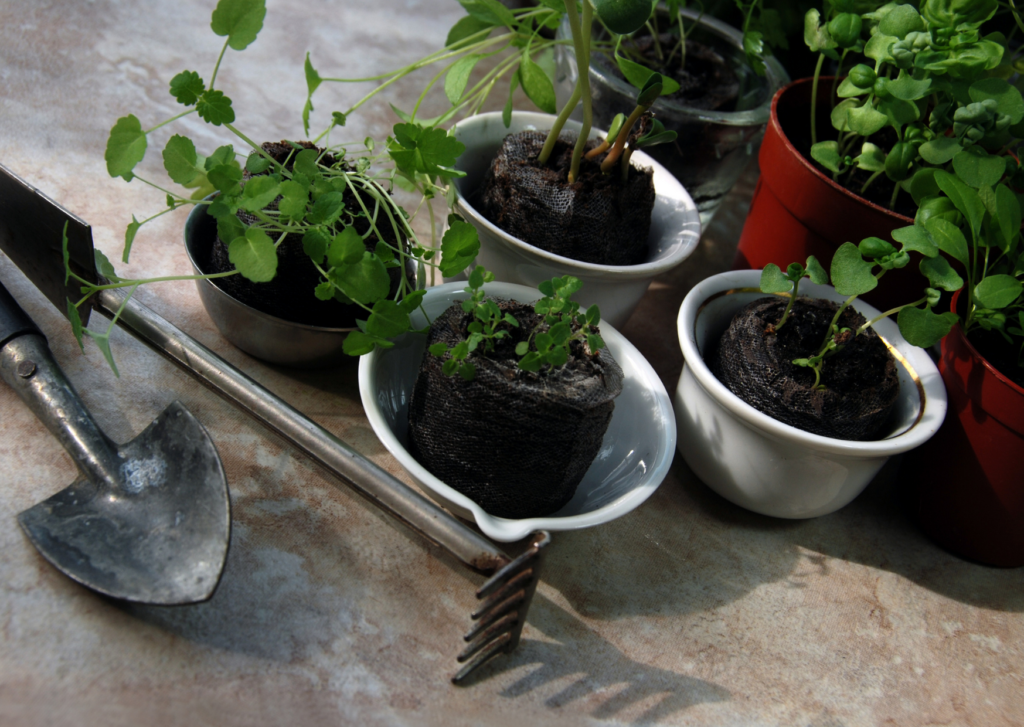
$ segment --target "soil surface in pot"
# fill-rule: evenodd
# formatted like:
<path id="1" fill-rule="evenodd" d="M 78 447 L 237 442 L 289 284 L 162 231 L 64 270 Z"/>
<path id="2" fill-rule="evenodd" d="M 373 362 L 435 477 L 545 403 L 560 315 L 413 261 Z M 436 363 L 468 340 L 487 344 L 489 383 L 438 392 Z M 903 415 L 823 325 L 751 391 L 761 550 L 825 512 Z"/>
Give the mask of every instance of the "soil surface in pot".
<path id="1" fill-rule="evenodd" d="M 507 233 L 546 251 L 583 262 L 610 265 L 635 265 L 645 261 L 648 254 L 648 237 L 655 198 L 652 170 L 631 165 L 627 181 L 624 185 L 617 169 L 608 175 L 600 172 L 600 160 L 583 159 L 578 180 L 570 185 L 568 178 L 575 136 L 564 134 L 558 140 L 548 165 L 540 166 L 536 160 L 546 140 L 546 132 L 526 131 L 507 135 L 485 178 L 480 206 L 483 216 Z M 587 148 L 592 149 L 599 142 L 591 141 Z"/>
<path id="2" fill-rule="evenodd" d="M 301 237 L 287 235 L 278 248 L 278 268 L 275 278 L 265 283 L 255 283 L 239 275 L 213 279 L 213 283 L 242 303 L 263 312 L 294 323 L 331 328 L 355 328 L 356 317 L 365 318 L 365 311 L 357 306 L 334 299 L 323 301 L 314 296 L 314 290 L 323 278 L 303 249 Z M 208 274 L 234 270 L 235 266 L 229 260 L 227 244 L 218 237 L 210 249 L 208 259 L 196 261 L 201 271 Z M 290 153 L 294 157 L 295 150 L 288 141 L 278 143 L 266 142 L 261 147 L 279 163 L 284 163 Z M 337 225 L 352 224 L 363 236 L 370 228 L 370 220 L 361 214 L 344 213 Z M 350 190 L 343 197 L 347 210 L 360 210 Z M 252 225 L 257 218 L 242 209 L 236 215 L 246 225 Z M 389 224 L 379 225 L 389 243 L 395 244 L 395 237 Z M 373 251 L 379 239 L 375 233 L 367 237 L 365 243 L 368 251 Z M 393 292 L 398 283 L 400 271 L 396 268 L 389 270 Z M 321 165 L 330 167 L 338 161 L 330 155 L 324 155 Z M 254 175 L 245 170 L 242 186 Z M 303 148 L 317 148 L 309 142 L 298 142 Z M 291 169 L 291 161 L 285 167 Z M 271 206 L 276 208 L 277 200 Z"/>
<path id="3" fill-rule="evenodd" d="M 873 179 L 864 191 L 864 185 L 868 183 L 873 173 L 860 169 L 845 172 L 835 179 L 833 173 L 812 158 L 809 105 L 779 103 L 777 107 L 779 122 L 786 136 L 801 155 L 826 177 L 835 181 L 853 194 L 886 209 L 890 208 L 896 184 L 884 172 Z M 818 87 L 819 101 L 815 116 L 818 142 L 836 140 L 837 133 L 831 123 L 832 106 L 827 101 L 831 93 L 832 79 L 822 79 Z M 896 195 L 896 203 L 892 211 L 913 219 L 917 212 L 917 206 L 909 192 L 902 190 Z M 865 139 L 886 150 L 891 149 L 897 140 L 895 132 L 890 126 Z M 854 158 L 861 152 L 859 147 L 849 152 Z M 842 100 L 833 95 L 835 102 Z"/>
<path id="4" fill-rule="evenodd" d="M 774 327 L 784 312 L 787 302 L 784 298 L 772 297 L 755 300 L 737 313 L 715 348 L 706 358 L 710 369 L 721 382 L 748 404 L 784 423 L 822 436 L 859 441 L 871 440 L 884 431 L 896 401 L 899 385 L 895 360 L 873 328 L 853 337 L 824 363 L 821 378 L 822 388 L 815 389 L 813 369 L 793 364 L 793 360 L 816 355 L 839 305 L 822 299 L 798 298 L 788 320 L 777 332 Z M 840 316 L 838 327 L 854 331 L 866 320 L 851 307 Z"/>
<path id="5" fill-rule="evenodd" d="M 739 94 L 740 80 L 725 58 L 713 48 L 691 38 L 687 39 L 685 61 L 681 54 L 673 51 L 677 43 L 677 36 L 669 33 L 659 33 L 657 44 L 650 33 L 638 34 L 631 39 L 630 48 L 641 57 L 642 65 L 676 81 L 681 89 L 665 98 L 682 105 L 697 109 L 730 111 L 734 110 Z M 615 75 L 623 77 L 613 60 L 602 58 L 602 62 L 614 70 Z"/>
<path id="6" fill-rule="evenodd" d="M 498 299 L 499 306 L 519 320 L 519 328 L 508 328 L 510 334 L 485 356 L 479 348 L 470 358 L 477 368 L 473 382 L 442 374 L 442 359 L 425 352 L 409 406 L 409 448 L 412 455 L 442 481 L 481 505 L 491 515 L 516 519 L 553 514 L 571 500 L 578 485 L 598 453 L 614 407 L 614 399 L 622 390 L 623 371 L 605 349 L 591 357 L 580 344 L 574 344 L 567 364 L 557 369 L 530 373 L 519 369 L 515 348 L 541 320 L 530 305 Z M 452 346 L 468 337 L 467 327 L 472 319 L 456 303 L 436 319 L 431 327 L 427 347 L 442 342 Z"/>

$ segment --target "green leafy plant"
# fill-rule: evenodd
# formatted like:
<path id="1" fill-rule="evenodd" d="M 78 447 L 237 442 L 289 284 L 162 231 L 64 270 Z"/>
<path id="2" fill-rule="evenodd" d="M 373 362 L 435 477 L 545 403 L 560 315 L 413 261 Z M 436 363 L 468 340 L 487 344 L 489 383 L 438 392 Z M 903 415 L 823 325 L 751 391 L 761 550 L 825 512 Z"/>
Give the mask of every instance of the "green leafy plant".
<path id="1" fill-rule="evenodd" d="M 567 363 L 573 342 L 581 342 L 587 354 L 594 355 L 605 345 L 596 329 L 600 321 L 600 309 L 595 304 L 582 313 L 578 303 L 570 299 L 583 286 L 576 277 L 564 276 L 542 282 L 537 288 L 545 296 L 534 303 L 534 310 L 542 319 L 514 349 L 520 359 L 518 365 L 523 371 L 538 372 L 546 367 L 557 368 Z M 478 266 L 469 275 L 467 291 L 471 297 L 461 303 L 462 310 L 473 317 L 467 327 L 468 339 L 450 347 L 444 343 L 434 344 L 428 349 L 433 356 L 446 359 L 441 370 L 447 376 L 458 374 L 468 381 L 475 379 L 476 367 L 470 357 L 478 350 L 485 355 L 494 351 L 497 342 L 510 336 L 512 328 L 520 328 L 520 323 L 511 313 L 503 312 L 494 300 L 487 297 L 482 286 L 494 279 L 493 274 Z"/>
<path id="2" fill-rule="evenodd" d="M 643 25 L 653 12 L 650 0 L 543 0 L 536 7 L 510 10 L 496 0 L 458 0 L 468 13 L 450 29 L 444 49 L 400 69 L 368 78 L 349 79 L 321 77 L 307 58 L 308 99 L 304 119 L 313 108 L 312 96 L 323 82 L 380 81 L 380 85 L 364 96 L 347 113 L 351 113 L 386 88 L 418 70 L 441 63 L 441 67 L 423 89 L 410 114 L 391 106 L 402 122 L 396 126 L 389 145 L 399 171 L 414 182 L 424 167 L 412 163 L 415 151 L 424 147 L 414 137 L 440 138 L 446 133 L 438 127 L 478 111 L 501 79 L 508 79 L 508 97 L 502 114 L 507 127 L 511 119 L 513 94 L 519 86 L 540 110 L 553 114 L 557 112 L 552 75 L 551 49 L 560 41 L 547 39 L 540 31 L 555 28 L 567 16 L 572 33 L 574 53 L 582 69 L 590 63 L 592 25 L 596 14 L 614 33 L 630 33 Z M 584 120 L 573 159 L 569 180 L 576 180 L 593 119 L 588 76 L 581 73 L 572 95 L 557 116 L 537 161 L 546 165 L 570 113 L 582 100 Z M 674 140 L 676 134 L 646 120 L 637 133 L 633 129 L 645 113 L 631 115 L 633 122 L 621 126 L 608 144 L 620 147 L 617 156 L 627 166 L 629 155 L 622 151 Z M 418 118 L 419 109 L 431 90 L 443 81 L 444 92 L 452 107 L 438 117 L 427 119 Z M 664 89 L 665 79 L 647 74 L 638 84 L 644 113 Z M 473 70 L 487 63 L 491 64 L 479 80 L 470 85 Z M 651 87 L 658 89 L 651 98 Z"/>
<path id="3" fill-rule="evenodd" d="M 805 15 L 805 42 L 819 57 L 813 84 L 811 120 L 812 157 L 830 171 L 838 181 L 863 195 L 883 173 L 895 184 L 888 206 L 894 209 L 900 190 L 910 194 L 921 209 L 933 204 L 938 191 L 932 177 L 937 169 L 950 171 L 972 187 L 993 186 L 1008 172 L 1019 173 L 1009 161 L 1024 136 L 1024 105 L 1019 88 L 1008 81 L 1022 64 L 1010 54 L 1007 36 L 999 32 L 984 34 L 981 26 L 999 11 L 998 0 L 924 0 L 919 11 L 914 5 L 852 0 L 830 0 L 825 16 L 814 8 Z M 825 57 L 838 61 L 837 78 L 849 72 L 835 90 L 840 99 L 831 112 L 831 123 L 838 135 L 835 140 L 819 141 L 815 112 L 820 73 Z M 1024 29 L 1013 3 L 1009 3 L 1017 29 Z M 868 178 L 854 183 L 853 175 L 861 170 Z M 1024 185 L 1024 176 L 1016 177 L 1016 186 Z M 851 58 L 864 60 L 848 67 Z"/>
<path id="4" fill-rule="evenodd" d="M 122 261 L 127 263 L 134 240 L 143 225 L 182 206 L 204 205 L 217 222 L 218 237 L 227 244 L 233 271 L 203 276 L 171 276 L 136 280 L 119 277 L 106 257 L 97 251 L 97 267 L 107 282 L 95 286 L 82 280 L 82 299 L 69 302 L 69 311 L 80 345 L 84 334 L 76 312 L 98 290 L 126 287 L 131 294 L 142 284 L 161 281 L 241 275 L 255 283 L 270 281 L 277 274 L 278 250 L 287 238 L 299 242 L 322 278 L 314 290 L 295 292 L 322 300 L 333 298 L 361 309 L 365 317 L 343 343 L 346 352 L 358 356 L 378 346 L 391 346 L 390 339 L 410 329 L 409 314 L 419 305 L 423 292 L 404 274 L 389 277 L 389 269 L 405 271 L 407 262 L 418 262 L 421 284 L 425 267 L 438 268 L 444 276 L 456 275 L 475 258 L 479 244 L 473 227 L 453 217 L 440 245 L 444 257 L 438 264 L 434 239 L 429 246 L 420 245 L 408 214 L 392 199 L 391 187 L 400 173 L 427 197 L 438 184 L 456 174 L 450 167 L 464 147 L 442 130 L 396 126 L 396 135 L 383 153 L 374 154 L 375 142 L 331 145 L 325 140 L 332 128 L 345 125 L 345 114 L 333 113 L 329 128 L 316 139 L 323 147 L 291 142 L 292 149 L 282 163 L 237 127 L 231 99 L 214 87 L 227 50 L 243 51 L 256 39 L 265 18 L 264 0 L 219 0 L 210 27 L 226 40 L 207 83 L 196 71 L 186 70 L 171 79 L 169 91 L 185 110 L 146 129 L 133 113 L 117 120 L 109 136 L 105 156 L 109 175 L 150 185 L 165 195 L 165 209 L 139 221 L 135 216 L 127 227 Z M 194 192 L 179 192 L 138 176 L 135 170 L 145 155 L 152 132 L 192 114 L 235 137 L 204 157 L 187 135 L 172 135 L 162 152 L 164 169 L 172 182 Z M 112 363 L 107 337 L 84 331 L 98 343 Z M 252 224 L 242 224 L 237 215 L 241 210 L 256 219 Z M 251 175 L 243 186 L 243 166 Z M 241 142 L 244 151 L 237 151 L 233 144 Z M 306 62 L 306 76 L 309 81 L 311 66 Z"/>
<path id="5" fill-rule="evenodd" d="M 829 275 L 812 255 L 804 265 L 790 264 L 785 274 L 774 264 L 767 265 L 762 272 L 760 284 L 762 292 L 773 294 L 793 292 L 781 319 L 774 325 L 771 332 L 777 332 L 787 323 L 802 278 L 807 277 L 814 283 L 825 284 L 830 281 L 838 294 L 849 297 L 837 308 L 819 349 L 811 356 L 793 360 L 794 364 L 811 368 L 815 375 L 815 387 L 819 387 L 822 367 L 827 359 L 842 349 L 855 336 L 861 334 L 883 318 L 896 314 L 901 335 L 913 346 L 926 347 L 933 345 L 948 333 L 958 318 L 948 311 L 940 314 L 932 310 L 939 302 L 942 291 L 956 291 L 964 282 L 927 236 L 919 234 L 915 227 L 898 229 L 894 236 L 900 247 L 875 237 L 866 238 L 856 245 L 848 242 L 839 247 L 832 261 Z M 838 323 L 844 311 L 860 296 L 873 290 L 886 271 L 906 267 L 909 263 L 911 250 L 925 255 L 919 267 L 930 283 L 922 298 L 886 311 L 853 330 L 839 327 Z"/>

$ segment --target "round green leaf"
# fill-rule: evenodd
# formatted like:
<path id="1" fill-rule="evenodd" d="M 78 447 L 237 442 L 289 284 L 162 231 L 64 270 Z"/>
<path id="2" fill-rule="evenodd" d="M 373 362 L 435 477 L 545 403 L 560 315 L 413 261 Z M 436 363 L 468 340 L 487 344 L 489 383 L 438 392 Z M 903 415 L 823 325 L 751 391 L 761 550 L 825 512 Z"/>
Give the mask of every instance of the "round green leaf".
<path id="1" fill-rule="evenodd" d="M 887 176 L 894 181 L 902 181 L 910 176 L 910 167 L 917 155 L 916 148 L 914 144 L 906 142 L 897 142 L 892 149 L 886 158 L 885 163 L 885 171 Z"/>
<path id="2" fill-rule="evenodd" d="M 997 310 L 1007 307 L 1020 297 L 1022 290 L 1022 282 L 1011 275 L 999 274 L 986 277 L 975 287 L 975 296 L 982 306 L 990 309 Z"/>
<path id="3" fill-rule="evenodd" d="M 888 12 L 880 21 L 878 27 L 878 32 L 885 35 L 894 36 L 900 39 L 905 38 L 907 34 L 913 31 L 920 31 L 925 30 L 925 24 L 923 19 L 914 7 L 910 5 L 898 5 Z"/>
<path id="4" fill-rule="evenodd" d="M 192 182 L 199 173 L 197 166 L 197 155 L 195 147 L 192 141 L 186 137 L 179 135 L 174 135 L 168 141 L 162 154 L 165 169 L 172 180 L 179 184 L 186 185 Z"/>
<path id="5" fill-rule="evenodd" d="M 864 260 L 857 246 L 852 243 L 848 242 L 839 247 L 833 258 L 830 270 L 831 279 L 836 292 L 844 296 L 860 295 L 874 289 L 877 285 L 877 280 L 872 273 L 872 264 Z"/>
<path id="6" fill-rule="evenodd" d="M 993 77 L 978 80 L 971 84 L 969 91 L 970 96 L 973 101 L 978 102 L 993 98 L 997 103 L 997 113 L 1009 115 L 1011 124 L 1016 124 L 1024 119 L 1024 98 L 1019 90 L 1002 79 Z"/>
<path id="7" fill-rule="evenodd" d="M 927 162 L 936 166 L 945 164 L 951 160 L 960 152 L 962 148 L 955 137 L 949 137 L 941 136 L 922 144 L 918 151 L 921 157 Z"/>
<path id="8" fill-rule="evenodd" d="M 218 36 L 228 36 L 228 45 L 235 50 L 243 50 L 254 41 L 262 27 L 266 11 L 264 0 L 220 0 L 212 15 L 211 22 L 211 28 Z"/>
<path id="9" fill-rule="evenodd" d="M 952 162 L 954 170 L 961 180 L 972 187 L 977 188 L 996 185 L 1002 177 L 1006 166 L 1005 157 L 990 155 L 977 145 L 965 149 L 953 157 Z"/>
<path id="10" fill-rule="evenodd" d="M 652 9 L 652 3 L 648 0 L 591 0 L 596 11 L 601 20 L 612 32 L 620 34 L 629 34 L 641 28 L 651 15 Z"/>
<path id="11" fill-rule="evenodd" d="M 948 312 L 938 315 L 929 310 L 915 307 L 902 308 L 897 317 L 897 322 L 901 333 L 908 343 L 915 346 L 924 347 L 932 346 L 947 334 L 958 320 L 955 314 Z"/>
<path id="12" fill-rule="evenodd" d="M 132 171 L 137 164 L 143 159 L 147 146 L 146 134 L 142 129 L 140 121 L 134 115 L 119 118 L 110 132 L 104 157 L 106 161 L 108 173 L 112 177 L 121 177 L 130 182 L 133 176 Z"/>
<path id="13" fill-rule="evenodd" d="M 268 282 L 276 276 L 278 260 L 273 241 L 263 230 L 250 227 L 246 231 L 244 237 L 238 237 L 229 243 L 228 250 L 230 262 L 236 267 L 243 276 L 254 282 Z"/>
<path id="14" fill-rule="evenodd" d="M 928 279 L 932 287 L 941 289 L 951 292 L 958 290 L 963 286 L 963 279 L 952 267 L 944 256 L 937 256 L 932 258 L 925 258 L 919 266 L 921 271 Z"/>
<path id="15" fill-rule="evenodd" d="M 777 265 L 769 262 L 762 271 L 760 279 L 760 287 L 761 291 L 767 294 L 771 294 L 787 292 L 792 288 L 793 284 L 786 276 Z"/>

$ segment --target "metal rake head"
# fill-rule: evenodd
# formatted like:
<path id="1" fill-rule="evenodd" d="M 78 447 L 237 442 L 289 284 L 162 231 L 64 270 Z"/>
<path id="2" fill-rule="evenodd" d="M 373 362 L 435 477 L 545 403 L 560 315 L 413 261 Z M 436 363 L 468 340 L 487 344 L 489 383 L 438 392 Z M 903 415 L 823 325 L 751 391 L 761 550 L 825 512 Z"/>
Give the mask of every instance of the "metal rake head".
<path id="1" fill-rule="evenodd" d="M 532 544 L 524 553 L 498 570 L 477 592 L 477 598 L 485 601 L 471 617 L 478 623 L 463 639 L 470 644 L 458 657 L 459 663 L 469 662 L 451 679 L 454 684 L 460 684 L 473 672 L 499 654 L 511 652 L 517 647 L 530 605 L 538 583 L 542 557 L 542 549 L 552 541 L 548 532 L 540 531 L 534 534 Z"/>

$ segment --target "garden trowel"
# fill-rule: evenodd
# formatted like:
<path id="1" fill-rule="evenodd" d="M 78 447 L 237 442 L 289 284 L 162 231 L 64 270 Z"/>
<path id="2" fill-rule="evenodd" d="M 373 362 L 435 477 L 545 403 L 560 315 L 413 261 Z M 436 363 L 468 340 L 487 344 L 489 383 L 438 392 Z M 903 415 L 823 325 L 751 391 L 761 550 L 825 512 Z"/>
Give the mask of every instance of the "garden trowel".
<path id="1" fill-rule="evenodd" d="M 184 406 L 176 401 L 166 408 L 147 429 L 128 443 L 117 445 L 100 430 L 51 355 L 45 337 L 8 292 L 0 284 L 0 374 L 64 446 L 80 470 L 75 482 L 54 496 L 19 514 L 18 518 L 29 539 L 48 561 L 78 583 L 111 597 L 158 605 L 186 604 L 209 599 L 218 584 L 227 553 L 230 530 L 230 510 L 226 477 L 218 454 L 206 430 Z M 20 247 L 32 251 L 41 228 L 58 223 L 62 229 L 64 221 L 24 216 L 27 210 L 19 206 L 21 191 L 10 187 L 21 183 L 0 167 L 0 246 L 15 258 Z"/>

